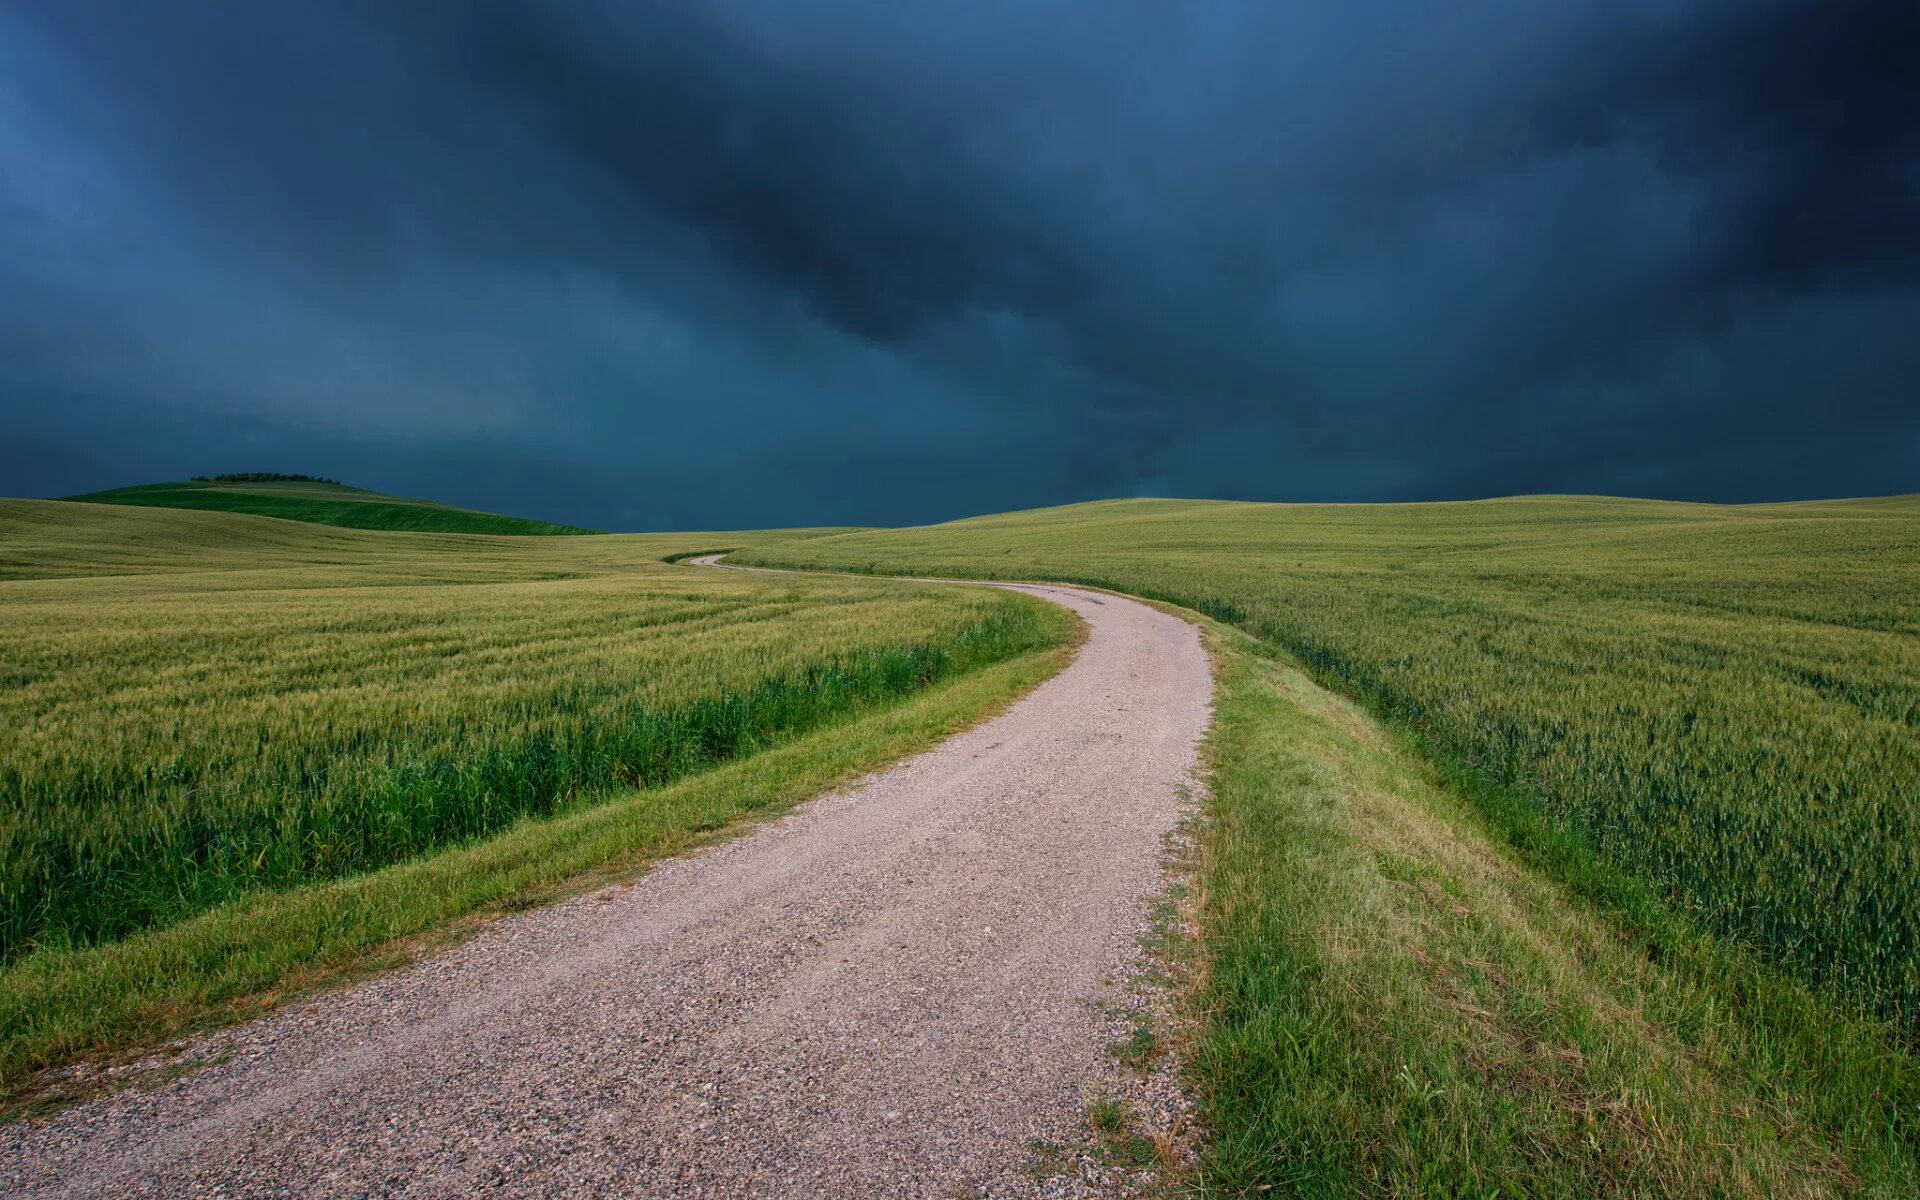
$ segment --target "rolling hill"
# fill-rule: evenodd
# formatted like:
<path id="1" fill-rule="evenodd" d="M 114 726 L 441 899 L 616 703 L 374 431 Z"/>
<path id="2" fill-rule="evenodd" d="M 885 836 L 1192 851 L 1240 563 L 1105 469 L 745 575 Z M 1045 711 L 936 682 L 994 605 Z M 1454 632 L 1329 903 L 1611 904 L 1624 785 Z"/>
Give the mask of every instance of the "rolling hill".
<path id="1" fill-rule="evenodd" d="M 1209 615 L 1220 677 L 1193 923 L 1202 949 L 1190 1070 L 1211 1139 L 1201 1169 L 1209 1195 L 1913 1195 L 1920 1138 L 1920 980 L 1913 953 L 1920 934 L 1920 498 L 1728 506 L 1571 495 L 1436 504 L 1314 505 L 1131 499 L 1004 514 L 917 528 L 863 531 L 747 549 L 732 559 L 755 565 L 1091 584 L 1182 605 Z"/>
<path id="2" fill-rule="evenodd" d="M 1074 627 L 1060 610 L 1019 595 L 841 579 L 691 570 L 667 560 L 748 540 L 767 545 L 808 532 L 634 534 L 563 538 L 343 529 L 231 513 L 1 498 L 0 505 L 0 793 L 0 1116 L 42 1084 L 64 1095 L 44 1068 L 107 1048 L 124 1049 L 281 1002 L 287 989 L 392 950 L 395 937 L 434 936 L 499 906 L 531 903 L 688 845 L 740 815 L 771 812 L 936 740 L 1053 672 Z"/>
<path id="3" fill-rule="evenodd" d="M 504 535 L 577 535 L 598 532 L 588 529 L 460 508 L 423 500 L 403 498 L 318 480 L 249 481 L 216 479 L 148 484 L 74 496 L 63 499 L 91 503 L 233 512 L 357 529 Z"/>
<path id="4" fill-rule="evenodd" d="M 732 546 L 738 564 L 1086 583 L 1186 606 L 1215 657 L 1214 717 L 1179 920 L 1166 941 L 1185 1016 L 1118 1042 L 1132 1062 L 1178 1047 L 1206 1137 L 1193 1171 L 1207 1195 L 1694 1196 L 1920 1195 L 1920 976 L 1920 856 L 1920 496 L 1736 507 L 1572 495 L 1388 506 L 1124 499 L 913 528 L 551 537 L 469 537 L 463 519 L 534 525 L 310 481 L 230 481 L 120 490 L 79 503 L 0 500 L 0 643 L 8 647 L 0 722 L 28 732 L 0 757 L 0 794 L 18 798 L 0 843 L 0 1108 L 32 1095 L 47 1067 L 270 1008 L 288 980 L 360 968 L 400 938 L 437 938 L 479 914 L 555 896 L 781 796 L 811 795 L 845 773 L 835 739 L 961 686 L 1011 694 L 1066 633 L 1027 626 L 974 590 L 687 570 L 666 561 Z M 405 510 L 386 533 L 159 506 L 184 496 L 190 507 L 305 503 Z M 680 800 L 686 788 L 728 788 L 720 810 Z M 890 745 L 927 745 L 946 719 Z"/>
<path id="5" fill-rule="evenodd" d="M 1920 1035 L 1920 989 L 1907 950 L 1920 936 L 1919 862 L 1905 832 L 1920 816 L 1915 728 L 1920 716 L 1920 497 L 1728 506 L 1598 497 L 1538 496 L 1437 504 L 1307 505 L 1151 500 L 1105 502 L 985 517 L 918 529 L 860 532 L 809 540 L 748 557 L 772 565 L 1086 582 L 1183 604 L 1235 625 L 1299 658 L 1324 680 L 1411 728 L 1444 758 L 1571 827 L 1719 931 L 1767 948 L 1812 981 L 1846 991 Z"/>

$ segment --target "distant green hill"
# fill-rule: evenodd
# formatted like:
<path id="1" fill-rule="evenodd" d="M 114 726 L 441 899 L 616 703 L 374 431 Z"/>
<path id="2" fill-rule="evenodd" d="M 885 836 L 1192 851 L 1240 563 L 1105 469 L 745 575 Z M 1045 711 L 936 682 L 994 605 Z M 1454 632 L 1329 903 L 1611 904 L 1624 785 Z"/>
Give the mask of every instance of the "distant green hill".
<path id="1" fill-rule="evenodd" d="M 225 511 L 359 529 L 513 535 L 573 535 L 597 532 L 592 530 L 471 510 L 420 500 L 392 496 L 318 480 L 235 481 L 218 479 L 143 485 L 63 498 L 88 503 Z"/>

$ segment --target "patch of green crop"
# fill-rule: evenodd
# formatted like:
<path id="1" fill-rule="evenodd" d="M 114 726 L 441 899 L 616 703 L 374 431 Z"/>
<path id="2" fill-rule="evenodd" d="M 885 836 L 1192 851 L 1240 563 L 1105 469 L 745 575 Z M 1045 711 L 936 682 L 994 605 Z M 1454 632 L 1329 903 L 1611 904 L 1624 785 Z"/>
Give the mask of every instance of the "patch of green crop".
<path id="1" fill-rule="evenodd" d="M 1295 655 L 1324 680 L 1414 732 L 1435 758 L 1584 839 L 1606 861 L 1650 883 L 1663 901 L 1707 929 L 1742 941 L 1844 1003 L 1892 1018 L 1910 1039 L 1920 1032 L 1920 497 L 1744 507 L 1573 497 L 1534 497 L 1458 504 L 1346 506 L 1125 500 L 983 518 L 918 529 L 854 532 L 743 553 L 740 560 L 882 572 L 1049 579 L 1094 584 L 1176 602 L 1225 620 Z"/>
<path id="2" fill-rule="evenodd" d="M 483 928 L 486 918 L 629 878 L 649 862 L 729 835 L 744 822 L 778 816 L 796 804 L 951 736 L 1056 672 L 1068 657 L 1063 646 L 1022 655 L 929 687 L 911 696 L 654 789 L 615 789 L 601 801 L 351 878 L 275 892 L 260 892 L 174 924 L 94 947 L 38 950 L 0 972 L 0 1118 L 10 1119 L 88 1094 L 87 1077 L 47 1071 L 79 1058 L 121 1060 L 206 1027 L 243 1021 L 315 990 L 393 966 Z M 1063 639 L 1071 634 L 1071 620 L 1058 609 L 1039 610 Z"/>
<path id="3" fill-rule="evenodd" d="M 1060 642 L 1063 628 L 1051 607 L 1010 593 L 690 569 L 659 560 L 710 544 L 707 535 L 524 539 L 326 530 L 227 514 L 0 501 L 0 723 L 11 735 L 0 746 L 0 964 L 44 948 L 96 946 L 255 894 L 352 876 L 596 802 L 621 788 L 652 788 L 751 754 L 966 672 Z"/>
<path id="4" fill-rule="evenodd" d="M 89 503 L 232 512 L 359 529 L 507 535 L 577 535 L 595 532 L 577 527 L 477 511 L 425 501 L 385 495 L 321 479 L 222 477 L 127 487 L 67 498 Z"/>
<path id="5" fill-rule="evenodd" d="M 1920 1070 L 1880 1023 L 1837 1015 L 1805 988 L 1654 906 L 1632 905 L 1638 890 L 1576 839 L 1552 836 L 1537 813 L 1504 830 L 1420 759 L 1406 737 L 1312 681 L 1287 654 L 1215 626 L 1219 680 L 1193 922 L 1205 957 L 1191 996 L 1187 1070 L 1208 1136 L 1198 1165 L 1199 1194 L 1240 1196 L 1491 1197 L 1871 1196 L 1902 1200 L 1920 1190 Z M 1560 881 L 1573 877 L 1612 890 L 1620 905 L 1592 906 Z M 1499 844 L 1502 831 L 1532 843 L 1522 852 Z"/>

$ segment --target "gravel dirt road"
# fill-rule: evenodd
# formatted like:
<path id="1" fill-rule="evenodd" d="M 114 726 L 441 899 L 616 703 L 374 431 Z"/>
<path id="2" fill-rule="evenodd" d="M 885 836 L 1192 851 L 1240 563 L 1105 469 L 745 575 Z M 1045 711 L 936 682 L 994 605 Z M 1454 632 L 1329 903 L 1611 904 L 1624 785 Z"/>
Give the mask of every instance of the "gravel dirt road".
<path id="1" fill-rule="evenodd" d="M 1195 628 L 1144 605 L 1109 595 L 1041 585 L 1021 588 L 1073 609 L 1090 625 L 1075 662 L 1003 715 L 868 780 L 719 846 L 659 865 L 628 884 L 506 919 L 451 951 L 208 1040 L 195 1055 L 218 1060 L 154 1092 L 121 1092 L 39 1122 L 0 1129 L 0 1196 L 41 1196 L 822 1196 L 1011 1196 L 1070 1191 L 1074 1182 L 1036 1178 L 1032 1146 L 1084 1140 L 1084 1088 L 1110 1072 L 1102 1007 L 1136 955 L 1166 836 L 1177 824 L 1209 714 L 1210 668 Z"/>

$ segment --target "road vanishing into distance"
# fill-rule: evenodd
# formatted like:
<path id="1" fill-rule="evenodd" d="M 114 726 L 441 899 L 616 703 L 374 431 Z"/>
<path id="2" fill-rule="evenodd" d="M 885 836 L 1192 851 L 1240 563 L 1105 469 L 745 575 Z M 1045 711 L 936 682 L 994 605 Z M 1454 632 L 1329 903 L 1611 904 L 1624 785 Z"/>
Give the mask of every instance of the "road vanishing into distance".
<path id="1" fill-rule="evenodd" d="M 0 1194 L 10 1197 L 707 1196 L 931 1197 L 1066 1194 L 1073 1181 L 1036 1177 L 1033 1146 L 1085 1142 L 1085 1089 L 1112 1072 L 1104 1008 L 1137 956 L 1151 896 L 1162 886 L 1163 841 L 1180 821 L 1210 709 L 1211 668 L 1195 627 L 1123 597 L 1061 587 L 1009 585 L 1067 607 L 1086 620 L 1089 635 L 1071 665 L 1005 712 L 931 750 L 722 844 L 656 865 L 631 882 L 501 920 L 452 950 L 211 1038 L 217 1061 L 151 1092 L 125 1091 L 0 1134 Z"/>

